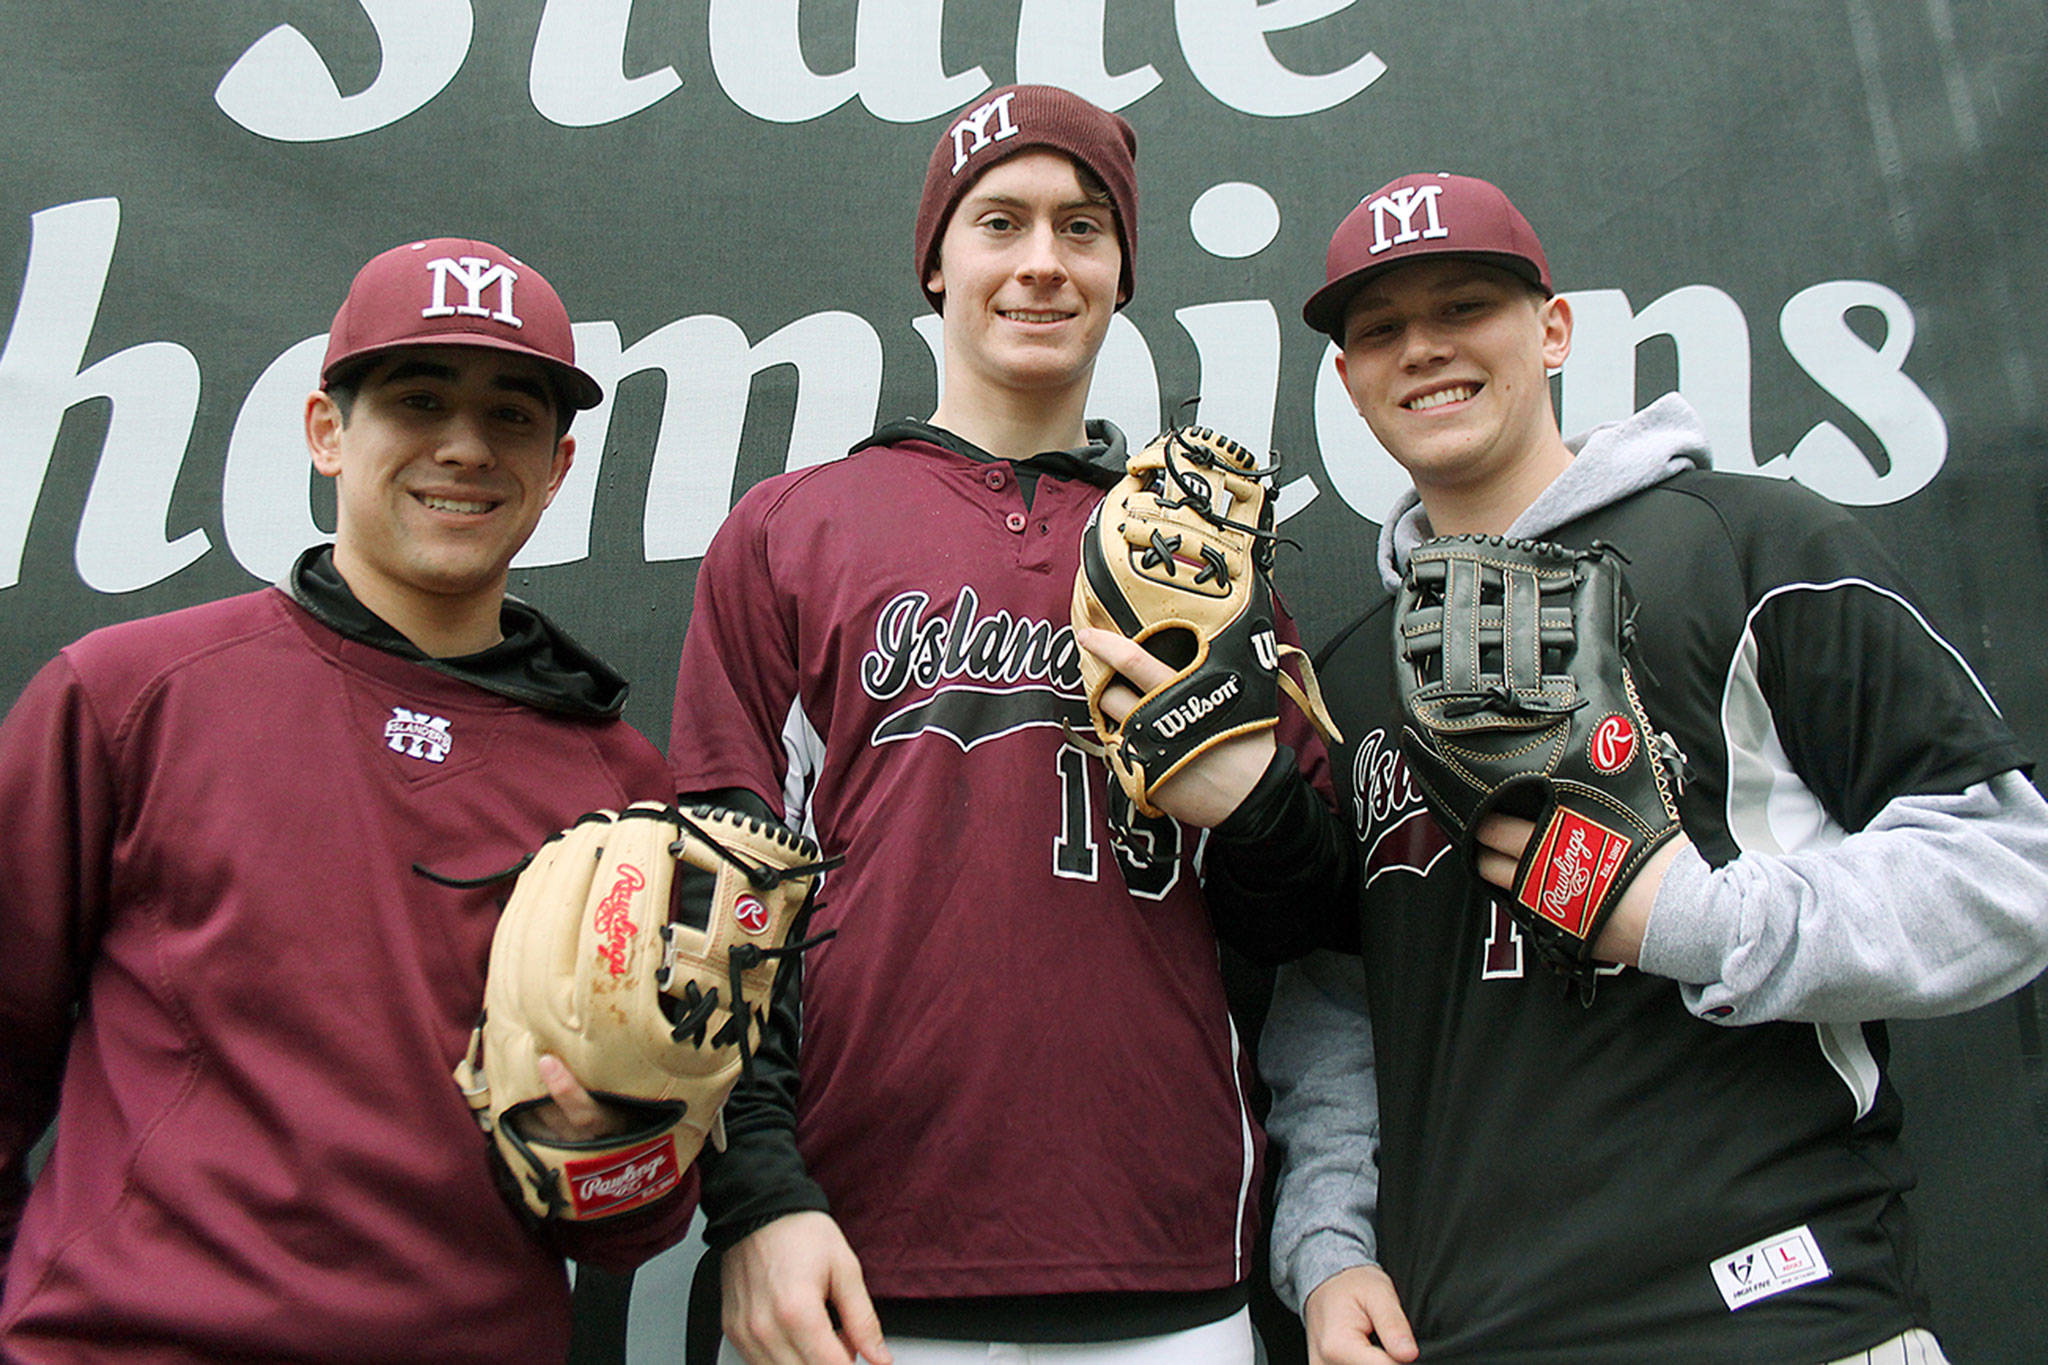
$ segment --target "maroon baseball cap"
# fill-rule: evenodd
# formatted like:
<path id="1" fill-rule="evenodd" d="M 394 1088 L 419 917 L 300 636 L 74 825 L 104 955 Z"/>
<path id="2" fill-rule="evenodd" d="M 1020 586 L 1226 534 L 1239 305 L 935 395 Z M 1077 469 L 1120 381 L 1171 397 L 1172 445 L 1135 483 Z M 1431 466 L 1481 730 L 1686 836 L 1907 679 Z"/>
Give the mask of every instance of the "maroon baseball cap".
<path id="1" fill-rule="evenodd" d="M 1138 201 L 1135 167 L 1136 132 L 1126 120 L 1069 91 L 1052 85 L 1009 85 L 985 95 L 951 121 L 934 146 L 921 196 L 915 231 L 915 257 L 918 283 L 933 307 L 942 310 L 943 296 L 925 287 L 935 265 L 944 228 L 955 206 L 973 183 L 994 164 L 1026 150 L 1048 148 L 1063 153 L 1090 170 L 1108 191 L 1114 209 L 1121 252 L 1120 291 L 1126 303 L 1134 291 L 1134 257 Z"/>
<path id="2" fill-rule="evenodd" d="M 594 378 L 576 366 L 572 325 L 559 296 L 539 272 L 492 244 L 468 239 L 436 238 L 390 249 L 373 258 L 358 272 L 332 324 L 320 378 L 325 385 L 347 362 L 400 346 L 463 345 L 527 354 L 544 363 L 557 380 L 560 393 L 571 408 L 588 409 L 602 402 L 603 390 Z"/>
<path id="3" fill-rule="evenodd" d="M 1371 278 L 1395 266 L 1429 256 L 1454 255 L 1476 258 L 1514 273 L 1548 295 L 1555 293 L 1543 249 L 1531 225 L 1499 188 L 1482 179 L 1439 172 L 1404 175 L 1367 196 L 1339 224 L 1330 240 L 1326 260 L 1326 284 L 1312 295 L 1302 309 L 1305 322 L 1341 343 L 1344 319 L 1353 295 Z"/>

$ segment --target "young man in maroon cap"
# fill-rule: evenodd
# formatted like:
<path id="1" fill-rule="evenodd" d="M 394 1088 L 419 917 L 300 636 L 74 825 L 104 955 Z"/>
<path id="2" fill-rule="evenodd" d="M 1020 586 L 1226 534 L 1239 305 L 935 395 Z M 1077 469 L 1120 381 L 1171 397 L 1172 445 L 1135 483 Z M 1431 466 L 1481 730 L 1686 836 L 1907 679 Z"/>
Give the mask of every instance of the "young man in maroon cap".
<path id="1" fill-rule="evenodd" d="M 1315 1360 L 1333 1365 L 1394 1361 L 1939 1361 L 1900 1195 L 1913 1180 L 1897 1146 L 1901 1106 L 1883 1076 L 1885 1018 L 1965 1010 L 2024 984 L 2048 964 L 2048 816 L 2012 737 L 1962 658 L 1930 626 L 1871 537 L 1840 509 L 1785 481 L 1712 474 L 1699 421 L 1676 395 L 1569 442 L 1558 433 L 1547 378 L 1568 356 L 1573 321 L 1533 230 L 1497 187 L 1465 176 L 1405 175 L 1365 198 L 1337 229 L 1305 319 L 1341 347 L 1336 364 L 1363 419 L 1415 483 L 1385 519 L 1378 558 L 1389 595 L 1418 543 L 1433 535 L 1495 534 L 1620 550 L 1634 596 L 1643 707 L 1688 757 L 1680 837 L 1645 865 L 1596 944 L 1604 975 L 1590 1004 L 1539 963 L 1496 900 L 1533 828 L 1503 816 L 1481 823 L 1483 881 L 1473 877 L 1425 806 L 1399 752 L 1390 595 L 1376 602 L 1326 650 L 1316 667 L 1348 750 L 1336 756 L 1338 821 L 1302 786 L 1256 793 L 1236 813 L 1292 833 L 1259 849 L 1276 917 L 1319 902 L 1356 921 L 1361 958 L 1319 955 L 1282 971 L 1260 1053 L 1276 1096 L 1269 1127 L 1286 1148 L 1272 1253 L 1281 1297 L 1302 1305 Z"/>
<path id="2" fill-rule="evenodd" d="M 647 1207 L 601 1221 L 531 1227 L 497 1187 L 489 1148 L 452 1076 L 477 1018 L 501 888 L 451 889 L 413 870 L 482 875 L 506 867 L 584 811 L 667 795 L 666 764 L 619 716 L 626 684 L 533 609 L 505 595 L 507 567 L 559 486 L 574 453 L 569 420 L 602 394 L 575 362 L 570 319 L 541 274 L 487 243 L 440 238 L 390 250 L 361 269 L 334 321 L 320 385 L 305 403 L 304 440 L 338 495 L 335 543 L 308 550 L 279 587 L 95 632 L 65 650 L 30 683 L 0 729 L 0 1040 L 0 1226 L 11 1246 L 0 1310 L 0 1355 L 8 1361 L 563 1360 L 571 1323 L 563 1255 L 625 1268 L 680 1238 L 694 1209 L 694 1178 Z M 559 1140 L 602 1140 L 612 1118 L 558 1065 L 540 1130 Z M 55 1147 L 31 1189 L 24 1161 L 55 1112 Z"/>
<path id="3" fill-rule="evenodd" d="M 1049 86 L 995 90 L 946 126 L 931 157 L 915 233 L 915 276 L 943 320 L 944 385 L 930 421 L 891 421 L 844 459 L 767 480 L 744 496 L 706 554 L 682 655 L 672 759 L 680 789 L 771 812 L 849 858 L 823 891 L 811 930 L 834 929 L 777 1009 L 781 1051 L 726 1109 L 731 1148 L 706 1166 L 707 1241 L 723 1252 L 725 1331 L 750 1363 L 988 1360 L 992 1342 L 1014 1343 L 1017 1360 L 1057 1342 L 1062 1361 L 1249 1362 L 1255 1349 L 1244 1309 L 1259 1186 L 1259 1139 L 1248 1109 L 1195 857 L 1199 830 L 1137 816 L 1100 764 L 1066 743 L 1062 725 L 1088 726 L 1068 612 L 1083 524 L 1124 464 L 1123 435 L 1084 414 L 1093 367 L 1115 312 L 1132 295 L 1137 222 L 1133 132 L 1121 118 Z M 1320 780 L 1322 749 L 1297 716 L 1283 730 Z"/>

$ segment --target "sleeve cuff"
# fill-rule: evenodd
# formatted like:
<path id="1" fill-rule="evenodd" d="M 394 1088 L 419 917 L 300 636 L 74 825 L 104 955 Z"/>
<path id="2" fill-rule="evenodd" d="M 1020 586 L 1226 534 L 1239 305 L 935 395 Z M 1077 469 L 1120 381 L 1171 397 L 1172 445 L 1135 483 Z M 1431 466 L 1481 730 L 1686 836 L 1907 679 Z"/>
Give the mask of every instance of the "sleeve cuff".
<path id="1" fill-rule="evenodd" d="M 1714 917 L 1698 913 L 1709 897 L 1712 870 L 1696 849 L 1688 848 L 1675 856 L 1668 867 L 1646 923 L 1638 963 L 1640 970 L 1687 984 L 1702 985 L 1719 979 L 1727 945 L 1716 936 Z"/>
<path id="2" fill-rule="evenodd" d="M 721 1252 L 766 1224 L 788 1214 L 805 1211 L 829 1211 L 829 1202 L 820 1186 L 809 1177 L 790 1133 L 779 1128 L 730 1136 L 729 1147 L 721 1154 L 707 1146 L 699 1161 L 703 1169 L 703 1206 L 707 1221 L 703 1234 L 706 1245 Z"/>
<path id="3" fill-rule="evenodd" d="M 1332 1276 L 1359 1266 L 1376 1263 L 1376 1244 L 1369 1229 L 1357 1232 L 1328 1230 L 1303 1238 L 1284 1264 L 1275 1262 L 1274 1283 L 1277 1296 L 1297 1315 L 1301 1314 L 1306 1297 Z"/>

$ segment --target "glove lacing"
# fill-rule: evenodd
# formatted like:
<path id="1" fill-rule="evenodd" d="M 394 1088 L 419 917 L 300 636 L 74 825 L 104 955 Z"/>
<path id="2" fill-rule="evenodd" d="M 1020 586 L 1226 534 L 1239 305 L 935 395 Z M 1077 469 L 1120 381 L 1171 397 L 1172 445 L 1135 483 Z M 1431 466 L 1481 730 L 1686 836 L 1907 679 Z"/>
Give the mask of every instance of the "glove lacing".
<path id="1" fill-rule="evenodd" d="M 796 957 L 836 936 L 836 930 L 828 930 L 799 942 L 768 949 L 751 943 L 737 943 L 727 950 L 729 1018 L 726 1026 L 710 1039 L 714 1046 L 734 1044 L 740 1053 L 743 1077 L 752 1080 L 752 1047 L 742 980 L 744 972 L 767 961 Z M 828 871 L 845 863 L 844 854 L 783 867 L 750 862 L 716 840 L 678 808 L 671 808 L 668 815 L 741 873 L 753 890 L 768 891 L 793 878 Z M 694 981 L 685 983 L 682 999 L 685 1009 L 672 1026 L 671 1039 L 681 1042 L 686 1035 L 695 1035 L 698 1044 L 711 1016 L 722 1004 L 717 987 L 701 992 Z M 671 856 L 679 856 L 685 844 L 679 839 L 669 846 Z M 664 926 L 664 939 L 669 938 L 670 926 Z"/>

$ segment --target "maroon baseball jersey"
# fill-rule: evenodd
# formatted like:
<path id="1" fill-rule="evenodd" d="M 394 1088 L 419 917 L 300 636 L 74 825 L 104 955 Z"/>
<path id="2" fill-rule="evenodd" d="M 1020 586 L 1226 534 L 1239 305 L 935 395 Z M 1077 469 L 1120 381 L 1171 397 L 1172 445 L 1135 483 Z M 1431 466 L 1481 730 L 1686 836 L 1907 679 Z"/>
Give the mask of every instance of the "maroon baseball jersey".
<path id="1" fill-rule="evenodd" d="M 646 1215 L 571 1232 L 552 1247 L 527 1229 L 496 1188 L 485 1142 L 451 1076 L 480 1010 L 488 948 L 506 886 L 461 890 L 430 883 L 413 866 L 469 877 L 502 870 L 584 810 L 666 795 L 666 767 L 651 745 L 614 717 L 547 713 L 326 626 L 275 589 L 88 635 L 38 674 L 0 728 L 0 1043 L 0 1232 L 21 1221 L 6 1269 L 0 1352 L 8 1361 L 105 1360 L 561 1360 L 568 1346 L 569 1300 L 560 1251 L 627 1265 L 682 1235 L 693 1208 L 693 1185 Z M 528 612 L 529 684 L 547 690 L 584 676 Z M 62 1086 L 55 1150 L 22 1207 L 21 1167 Z"/>
<path id="2" fill-rule="evenodd" d="M 1198 879 L 1199 831 L 1137 816 L 1098 760 L 1067 743 L 1063 727 L 1088 730 L 1069 608 L 1084 520 L 1102 495 L 1101 478 L 1038 475 L 1027 499 L 1017 469 L 921 424 L 899 424 L 844 460 L 774 478 L 748 491 L 708 551 L 681 660 L 672 759 L 680 791 L 746 787 L 779 802 L 788 820 L 849 860 L 828 878 L 813 928 L 838 932 L 804 962 L 797 1144 L 881 1298 L 1214 1289 L 1243 1279 L 1254 1234 L 1260 1152 Z M 1282 739 L 1320 758 L 1321 748 L 1296 720 L 1283 719 Z"/>

